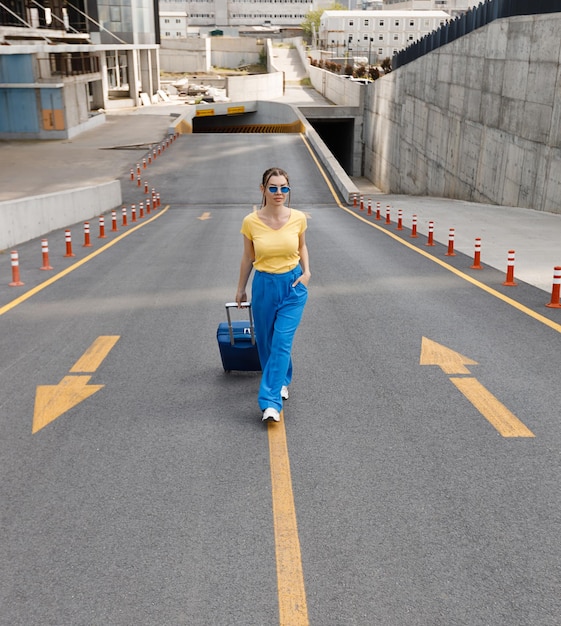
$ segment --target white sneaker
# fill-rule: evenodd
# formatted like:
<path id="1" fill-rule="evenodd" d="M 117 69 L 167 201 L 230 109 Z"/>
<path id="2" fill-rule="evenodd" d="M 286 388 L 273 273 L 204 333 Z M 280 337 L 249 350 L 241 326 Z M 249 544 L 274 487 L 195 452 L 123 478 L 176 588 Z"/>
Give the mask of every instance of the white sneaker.
<path id="1" fill-rule="evenodd" d="M 267 421 L 271 419 L 276 422 L 280 422 L 280 413 L 275 408 L 269 407 L 270 408 L 266 408 L 263 412 L 262 420 L 263 422 Z"/>
<path id="2" fill-rule="evenodd" d="M 289 397 L 289 391 L 287 386 L 282 386 L 281 389 L 281 397 L 283 400 L 287 400 Z"/>

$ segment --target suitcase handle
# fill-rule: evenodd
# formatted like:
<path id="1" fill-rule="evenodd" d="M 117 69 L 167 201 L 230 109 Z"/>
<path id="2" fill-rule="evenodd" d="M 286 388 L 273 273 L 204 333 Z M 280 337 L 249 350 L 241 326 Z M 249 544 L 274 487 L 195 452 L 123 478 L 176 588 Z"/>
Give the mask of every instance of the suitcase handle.
<path id="1" fill-rule="evenodd" d="M 232 308 L 238 308 L 237 302 L 229 302 L 225 304 L 227 316 L 228 325 L 230 338 L 230 343 L 233 347 L 234 343 L 234 337 L 231 319 L 230 310 Z M 251 336 L 251 341 L 252 345 L 255 345 L 255 334 L 254 327 L 252 310 L 250 302 L 241 302 L 241 308 L 247 309 L 249 314 L 249 321 L 250 325 L 249 332 Z M 244 329 L 244 333 L 246 332 Z"/>

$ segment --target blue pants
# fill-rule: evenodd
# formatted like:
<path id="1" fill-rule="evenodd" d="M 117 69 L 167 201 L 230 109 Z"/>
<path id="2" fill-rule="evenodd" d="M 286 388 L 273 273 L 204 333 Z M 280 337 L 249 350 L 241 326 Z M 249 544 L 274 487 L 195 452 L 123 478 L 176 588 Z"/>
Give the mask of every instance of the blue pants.
<path id="1" fill-rule="evenodd" d="M 252 283 L 252 308 L 255 326 L 256 341 L 263 372 L 259 391 L 258 400 L 261 410 L 271 407 L 279 411 L 282 409 L 281 386 L 290 384 L 292 377 L 292 366 L 291 353 L 294 336 L 302 317 L 308 294 L 307 287 L 300 282 L 296 287 L 291 286 L 302 273 L 302 267 L 298 266 L 291 271 L 281 274 L 274 274 L 256 271 Z"/>

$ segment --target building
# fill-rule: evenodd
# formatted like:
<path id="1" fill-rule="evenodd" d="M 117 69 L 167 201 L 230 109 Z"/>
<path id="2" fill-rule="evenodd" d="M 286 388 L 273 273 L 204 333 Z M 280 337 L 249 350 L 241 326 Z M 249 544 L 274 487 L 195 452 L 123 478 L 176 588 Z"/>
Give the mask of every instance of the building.
<path id="1" fill-rule="evenodd" d="M 101 111 L 122 106 L 138 106 L 143 101 L 149 103 L 159 87 L 158 45 L 159 41 L 158 0 L 113 0 L 111 4 L 98 0 L 30 0 L 10 0 L 9 5 L 0 3 L 0 139 L 24 138 L 57 139 L 70 137 L 105 121 Z"/>
<path id="2" fill-rule="evenodd" d="M 188 28 L 198 28 L 201 34 L 208 34 L 213 30 L 220 29 L 224 35 L 234 36 L 238 34 L 240 27 L 256 27 L 260 26 L 269 27 L 298 27 L 306 17 L 313 5 L 313 0 L 188 0 L 181 1 L 174 0 L 160 0 L 159 4 L 161 17 L 171 12 L 180 12 L 187 16 Z M 162 28 L 162 35 L 173 30 Z"/>
<path id="3" fill-rule="evenodd" d="M 450 19 L 449 15 L 442 11 L 376 11 L 325 11 L 321 17 L 319 37 L 322 49 L 332 53 L 334 57 L 349 56 L 367 58 L 371 64 L 391 55 L 440 26 Z"/>
<path id="4" fill-rule="evenodd" d="M 159 16 L 160 28 L 161 39 L 169 39 L 186 38 L 190 36 L 188 22 L 188 17 L 186 11 L 160 11 Z"/>
<path id="5" fill-rule="evenodd" d="M 427 10 L 431 11 L 440 10 L 444 11 L 452 17 L 455 17 L 462 13 L 479 4 L 480 0 L 391 0 L 384 0 L 384 9 L 391 10 Z"/>

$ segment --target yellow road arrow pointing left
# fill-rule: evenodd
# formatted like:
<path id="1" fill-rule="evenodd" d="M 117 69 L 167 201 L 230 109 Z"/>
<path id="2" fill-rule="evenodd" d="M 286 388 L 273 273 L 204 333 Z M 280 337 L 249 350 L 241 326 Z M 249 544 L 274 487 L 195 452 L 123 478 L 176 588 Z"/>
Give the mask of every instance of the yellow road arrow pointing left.
<path id="1" fill-rule="evenodd" d="M 65 376 L 58 385 L 38 386 L 36 392 L 32 432 L 34 434 L 64 413 L 92 395 L 104 387 L 104 385 L 87 385 L 92 376 Z"/>
<path id="2" fill-rule="evenodd" d="M 457 388 L 503 437 L 535 437 L 532 432 L 476 379 L 470 376 L 462 377 L 451 376 L 450 380 Z M 450 375 L 471 374 L 465 365 L 477 365 L 477 362 L 449 348 L 427 338 L 423 336 L 421 350 L 420 365 L 432 365 L 439 366 L 445 374 Z"/>
<path id="3" fill-rule="evenodd" d="M 34 434 L 66 412 L 104 387 L 104 385 L 87 385 L 92 377 L 88 375 L 66 375 L 58 385 L 48 385 L 38 386 L 36 392 L 32 432 Z M 101 336 L 96 339 L 70 370 L 71 373 L 95 372 L 119 339 L 117 335 L 111 336 Z"/>

